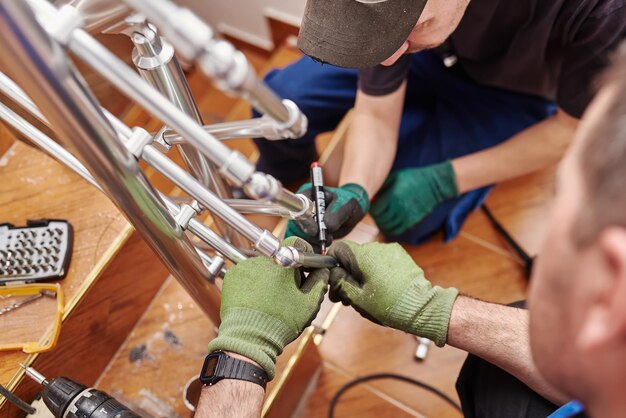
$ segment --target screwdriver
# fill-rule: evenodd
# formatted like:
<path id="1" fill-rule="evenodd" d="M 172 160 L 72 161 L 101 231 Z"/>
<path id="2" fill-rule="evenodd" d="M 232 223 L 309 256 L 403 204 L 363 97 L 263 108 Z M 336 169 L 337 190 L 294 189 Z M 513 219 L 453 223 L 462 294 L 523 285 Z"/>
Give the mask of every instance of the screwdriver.
<path id="1" fill-rule="evenodd" d="M 26 375 L 43 386 L 42 399 L 55 418 L 141 418 L 141 417 L 104 392 L 83 385 L 65 377 L 59 377 L 48 381 L 44 376 L 33 368 L 20 365 L 25 371 Z"/>
<path id="2" fill-rule="evenodd" d="M 315 200 L 314 198 L 315 206 L 315 215 L 318 226 L 318 236 L 321 248 L 321 254 L 325 255 L 326 251 L 327 233 L 327 228 L 324 219 L 326 204 L 323 180 L 322 168 L 318 162 L 313 162 L 311 165 L 311 181 L 314 192 Z"/>

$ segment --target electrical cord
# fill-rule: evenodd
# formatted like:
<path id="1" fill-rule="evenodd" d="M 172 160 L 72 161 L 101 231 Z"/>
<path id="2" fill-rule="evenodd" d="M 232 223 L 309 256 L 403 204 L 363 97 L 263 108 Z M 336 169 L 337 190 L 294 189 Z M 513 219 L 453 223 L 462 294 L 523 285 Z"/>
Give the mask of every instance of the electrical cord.
<path id="1" fill-rule="evenodd" d="M 0 383 L 0 394 L 4 396 L 9 401 L 27 414 L 33 414 L 36 412 L 36 408 L 33 407 L 24 401 L 19 398 L 3 386 Z"/>
<path id="2" fill-rule="evenodd" d="M 357 385 L 368 381 L 380 379 L 395 379 L 415 385 L 432 393 L 438 396 L 457 410 L 462 413 L 461 406 L 447 395 L 438 389 L 432 386 L 418 380 L 401 375 L 390 373 L 380 373 L 376 374 L 373 374 L 362 376 L 351 381 L 342 386 L 336 393 L 330 402 L 329 409 L 328 418 L 334 418 L 335 410 L 337 404 L 341 396 L 349 389 Z"/>
<path id="3" fill-rule="evenodd" d="M 481 208 L 492 225 L 511 247 L 524 263 L 526 278 L 530 279 L 531 274 L 534 262 L 534 257 L 531 257 L 512 236 L 495 217 L 488 207 L 484 203 Z"/>

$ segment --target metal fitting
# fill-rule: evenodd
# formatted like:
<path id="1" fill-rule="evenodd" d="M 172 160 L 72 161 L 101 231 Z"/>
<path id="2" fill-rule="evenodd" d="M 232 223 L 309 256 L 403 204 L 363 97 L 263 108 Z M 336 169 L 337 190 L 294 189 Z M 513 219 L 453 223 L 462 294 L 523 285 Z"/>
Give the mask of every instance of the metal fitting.
<path id="1" fill-rule="evenodd" d="M 247 195 L 255 199 L 262 200 L 273 201 L 282 189 L 280 182 L 271 176 L 260 172 L 254 172 L 244 186 L 244 189 Z"/>
<path id="2" fill-rule="evenodd" d="M 220 90 L 238 94 L 242 92 L 242 88 L 250 74 L 254 75 L 244 54 L 240 51 L 236 50 L 232 44 L 225 40 L 213 39 L 211 42 L 205 45 L 202 56 L 198 58 L 198 63 L 205 73 L 214 79 L 215 84 Z"/>
<path id="3" fill-rule="evenodd" d="M 68 5 L 64 5 L 55 13 L 53 17 L 45 20 L 45 27 L 47 32 L 59 43 L 64 46 L 67 46 L 71 41 L 73 30 L 84 27 L 84 21 L 79 11 L 75 7 Z"/>
<path id="4" fill-rule="evenodd" d="M 180 210 L 175 217 L 176 222 L 184 229 L 186 230 L 191 219 L 198 214 L 195 208 L 187 204 L 182 204 Z"/>
<path id="5" fill-rule="evenodd" d="M 165 134 L 168 130 L 168 128 L 165 124 L 153 137 L 153 144 L 160 152 L 164 153 L 168 153 L 172 148 L 172 144 L 168 143 L 165 138 Z"/>
<path id="6" fill-rule="evenodd" d="M 280 241 L 270 232 L 264 229 L 255 244 L 255 248 L 262 254 L 271 257 L 275 256 L 279 250 L 280 246 Z"/>
<path id="7" fill-rule="evenodd" d="M 224 259 L 219 255 L 215 255 L 212 259 L 212 262 L 208 265 L 205 264 L 212 280 L 213 280 L 219 275 L 221 275 L 221 273 L 224 267 L 225 263 Z"/>
<path id="8" fill-rule="evenodd" d="M 314 217 L 315 215 L 313 208 L 313 204 L 309 198 L 302 194 L 294 195 L 302 201 L 302 210 L 296 212 L 291 210 L 289 213 L 291 218 L 295 220 L 299 220 L 310 219 Z"/>
<path id="9" fill-rule="evenodd" d="M 152 143 L 153 138 L 151 134 L 144 129 L 135 126 L 132 130 L 132 134 L 124 143 L 126 147 L 136 158 L 140 159 L 143 153 L 144 147 Z"/>
<path id="10" fill-rule="evenodd" d="M 255 170 L 254 166 L 247 158 L 237 151 L 232 151 L 227 159 L 219 168 L 219 173 L 231 180 L 238 188 L 248 182 Z"/>
<path id="11" fill-rule="evenodd" d="M 132 59 L 134 64 L 138 69 L 148 71 L 160 68 L 164 65 L 168 64 L 174 57 L 174 49 L 168 42 L 163 42 L 155 29 L 149 25 L 141 25 L 132 34 L 131 39 L 135 47 L 132 52 Z"/>
<path id="12" fill-rule="evenodd" d="M 281 101 L 289 111 L 289 119 L 286 123 L 278 125 L 279 132 L 282 138 L 296 139 L 301 137 L 306 133 L 308 126 L 308 120 L 298 107 L 292 100 L 285 99 Z"/>
<path id="13" fill-rule="evenodd" d="M 280 247 L 277 252 L 273 259 L 274 259 L 275 263 L 284 267 L 295 268 L 301 266 L 300 258 L 300 254 L 296 248 L 288 246 Z"/>

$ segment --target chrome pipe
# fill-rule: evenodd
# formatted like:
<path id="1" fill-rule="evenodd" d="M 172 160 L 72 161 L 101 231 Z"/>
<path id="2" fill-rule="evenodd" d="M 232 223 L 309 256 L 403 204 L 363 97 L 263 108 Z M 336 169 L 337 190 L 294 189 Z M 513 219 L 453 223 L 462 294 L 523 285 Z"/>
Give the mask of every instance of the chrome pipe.
<path id="1" fill-rule="evenodd" d="M 167 97 L 174 104 L 185 113 L 193 118 L 202 126 L 203 121 L 186 79 L 175 55 L 174 50 L 170 44 L 162 40 L 157 31 L 153 26 L 144 23 L 135 25 L 134 30 L 130 37 L 135 47 L 132 54 L 133 63 L 143 78 L 151 85 Z M 217 168 L 210 162 L 195 148 L 188 143 L 182 142 L 176 145 L 187 168 L 202 184 L 206 186 L 222 199 L 231 197 L 230 189 L 225 183 L 222 177 L 217 174 Z M 248 245 L 247 241 L 229 227 L 217 217 L 215 223 L 218 230 L 227 240 L 240 247 L 244 247 Z"/>
<path id="2" fill-rule="evenodd" d="M 199 202 L 217 216 L 218 216 L 252 242 L 257 249 L 264 255 L 271 257 L 275 255 L 279 247 L 279 241 L 268 231 L 264 230 L 253 224 L 200 184 L 196 179 L 165 156 L 152 146 L 148 145 L 143 148 L 142 159 L 158 171 L 165 175 L 175 184 Z"/>
<path id="3" fill-rule="evenodd" d="M 48 154 L 75 172 L 97 189 L 104 193 L 106 193 L 81 162 L 51 138 L 46 135 L 23 118 L 5 105 L 0 102 L 0 118 L 8 125 L 25 136 L 34 144 Z"/>
<path id="4" fill-rule="evenodd" d="M 130 14 L 132 13 L 132 9 L 122 2 L 115 0 L 55 0 L 53 3 L 58 6 L 66 5 L 70 5 L 77 8 L 84 22 L 85 29 L 92 33 L 98 33 L 121 21 Z"/>
<path id="5" fill-rule="evenodd" d="M 129 69 L 126 64 L 116 57 L 83 30 L 78 29 L 73 32 L 69 45 L 71 50 L 100 74 L 111 82 L 125 94 L 183 136 L 204 155 L 220 167 L 220 173 L 229 177 L 236 185 L 240 186 L 245 183 L 254 171 L 253 165 L 242 155 L 238 152 L 230 149 L 202 129 L 193 118 L 184 113 L 160 93 L 147 84 L 140 76 Z"/>
<path id="6" fill-rule="evenodd" d="M 268 117 L 264 116 L 258 118 L 213 124 L 204 126 L 205 131 L 209 133 L 219 140 L 223 140 L 247 138 L 264 138 L 270 140 L 281 140 L 289 138 L 288 132 L 282 132 L 281 127 L 276 121 Z M 163 134 L 163 140 L 169 144 L 173 145 L 184 142 L 184 138 L 172 130 L 166 130 Z"/>
<path id="7" fill-rule="evenodd" d="M 45 152 L 69 168 L 103 193 L 106 193 L 81 162 L 68 151 L 16 113 L 0 102 L 0 118 L 27 138 Z M 242 253 L 197 219 L 193 218 L 189 222 L 188 229 L 215 250 L 236 263 L 246 258 Z M 0 72 L 0 91 L 7 95 L 20 106 L 35 116 L 44 124 L 50 126 L 48 121 L 30 99 L 12 80 Z M 129 137 L 131 132 L 127 126 L 113 115 L 108 114 L 111 123 L 119 128 L 118 132 L 122 132 L 121 136 L 125 139 Z M 169 211 L 174 217 L 178 216 L 180 209 L 169 197 L 157 191 Z M 207 260 L 203 257 L 206 265 Z"/>
<path id="8" fill-rule="evenodd" d="M 26 87 L 26 93 L 34 99 L 41 111 L 64 143 L 71 145 L 108 195 L 113 198 L 148 244 L 185 288 L 190 295 L 215 323 L 219 323 L 219 296 L 206 280 L 207 271 L 190 241 L 166 209 L 141 171 L 134 156 L 119 142 L 116 133 L 106 119 L 97 103 L 71 65 L 60 45 L 51 40 L 25 2 L 0 1 L 0 42 L 5 50 L 0 56 L 0 65 L 16 77 L 16 82 Z"/>
<path id="9" fill-rule="evenodd" d="M 187 229 L 219 253 L 236 263 L 246 259 L 247 257 L 236 248 L 229 243 L 203 223 L 197 219 L 193 218 L 189 222 Z M 164 203 L 170 212 L 176 217 L 180 211 L 180 207 L 167 197 L 163 196 Z"/>
<path id="10" fill-rule="evenodd" d="M 224 201 L 232 208 L 243 214 L 260 214 L 276 216 L 287 218 L 291 218 L 291 212 L 285 208 L 274 204 L 261 201 L 244 199 L 225 199 Z"/>
<path id="11" fill-rule="evenodd" d="M 230 179 L 235 186 L 245 186 L 252 197 L 273 200 L 296 213 L 312 212 L 312 202 L 283 189 L 279 182 L 270 176 L 264 175 L 269 181 L 258 182 L 253 177 L 254 167 L 241 153 L 231 150 L 208 133 L 190 117 L 181 111 L 150 86 L 120 60 L 82 29 L 74 29 L 65 33 L 65 40 L 72 51 L 104 77 L 110 81 L 130 98 L 137 102 L 180 134 L 220 168 L 220 173 Z M 54 13 L 54 7 L 44 0 L 28 0 L 38 11 L 48 16 Z M 299 120 L 306 122 L 306 118 L 302 119 L 298 117 L 299 112 L 296 105 L 287 101 L 287 108 L 294 110 L 290 113 Z M 160 0 L 154 2 L 155 8 L 161 7 L 164 3 Z M 206 32 L 211 30 L 204 25 Z M 305 124 L 299 127 L 305 128 Z"/>
<path id="12" fill-rule="evenodd" d="M 227 91 L 233 92 L 250 101 L 256 109 L 283 123 L 294 122 L 294 116 L 273 91 L 257 78 L 253 69 L 243 54 L 226 41 L 215 39 L 213 32 L 209 26 L 188 10 L 180 7 L 170 1 L 162 0 L 124 0 L 124 2 L 143 14 L 160 29 L 168 40 L 189 60 L 196 60 L 200 65 L 204 73 L 215 81 L 218 86 Z"/>

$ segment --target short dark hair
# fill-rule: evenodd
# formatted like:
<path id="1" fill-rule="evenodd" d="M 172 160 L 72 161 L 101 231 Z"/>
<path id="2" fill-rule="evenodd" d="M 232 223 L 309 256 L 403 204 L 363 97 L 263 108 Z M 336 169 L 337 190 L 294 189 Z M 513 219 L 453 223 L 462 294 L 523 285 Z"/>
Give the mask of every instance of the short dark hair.
<path id="1" fill-rule="evenodd" d="M 575 234 L 576 242 L 581 245 L 590 244 L 601 230 L 611 225 L 618 225 L 626 227 L 626 42 L 624 42 L 615 54 L 613 63 L 601 80 L 604 87 L 609 87 L 617 91 L 611 95 L 607 111 L 594 124 L 589 133 L 590 137 L 582 147 L 579 159 L 584 185 L 585 204 L 580 213 Z"/>

